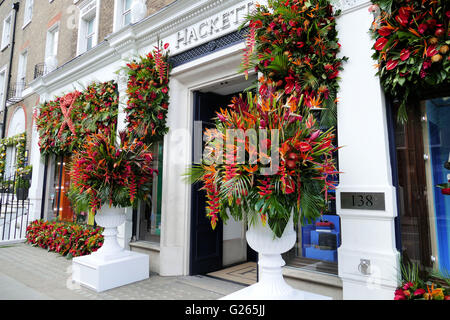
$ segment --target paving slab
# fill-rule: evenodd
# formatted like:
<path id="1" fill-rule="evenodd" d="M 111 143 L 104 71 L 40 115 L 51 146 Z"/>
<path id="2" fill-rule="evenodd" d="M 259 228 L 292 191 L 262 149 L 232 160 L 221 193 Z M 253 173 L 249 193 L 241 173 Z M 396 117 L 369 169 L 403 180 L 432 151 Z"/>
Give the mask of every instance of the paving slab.
<path id="1" fill-rule="evenodd" d="M 23 243 L 6 246 L 0 246 L 0 300 L 217 300 L 246 286 L 205 276 L 189 276 L 163 277 L 152 273 L 148 279 L 99 293 L 72 282 L 71 277 L 72 261 L 53 252 Z"/>

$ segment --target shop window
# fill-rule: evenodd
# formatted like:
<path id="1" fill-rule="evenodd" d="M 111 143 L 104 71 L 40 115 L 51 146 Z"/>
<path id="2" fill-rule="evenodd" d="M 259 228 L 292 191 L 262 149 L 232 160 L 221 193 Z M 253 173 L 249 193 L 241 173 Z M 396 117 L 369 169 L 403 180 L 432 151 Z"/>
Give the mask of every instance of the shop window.
<path id="1" fill-rule="evenodd" d="M 408 121 L 405 125 L 395 123 L 395 141 L 398 183 L 398 202 L 401 251 L 404 260 L 416 263 L 424 267 L 429 267 L 446 272 L 450 271 L 450 196 L 438 186 L 449 182 L 450 176 L 450 97 L 430 99 L 408 106 Z"/>
<path id="2" fill-rule="evenodd" d="M 50 180 L 49 189 L 48 207 L 47 219 L 54 220 L 72 222 L 74 217 L 74 213 L 72 209 L 70 201 L 66 194 L 70 187 L 70 178 L 69 171 L 70 157 L 64 157 L 58 156 L 54 158 L 53 163 L 49 164 L 49 176 Z"/>
<path id="3" fill-rule="evenodd" d="M 427 188 L 431 190 L 428 193 L 428 205 L 430 228 L 432 261 L 436 262 L 436 267 L 441 270 L 450 271 L 450 195 L 445 185 L 450 182 L 450 97 L 442 98 L 427 100 L 422 107 L 425 115 L 424 122 L 424 144 L 426 157 L 425 168 Z"/>
<path id="4" fill-rule="evenodd" d="M 154 176 L 152 194 L 148 203 L 142 203 L 139 211 L 138 230 L 137 239 L 139 240 L 160 243 L 161 223 L 161 208 L 162 196 L 163 154 L 163 142 L 159 142 L 153 146 L 153 151 L 154 157 L 153 161 L 154 169 L 158 169 L 159 174 Z"/>
<path id="5" fill-rule="evenodd" d="M 293 267 L 311 271 L 335 275 L 338 275 L 338 261 L 337 250 L 341 243 L 341 236 L 340 219 L 336 212 L 335 195 L 335 190 L 329 192 L 328 206 L 321 217 L 309 222 L 298 223 L 296 228 L 297 240 L 294 246 L 290 251 L 283 255 L 287 265 Z M 322 130 L 327 130 L 329 127 L 322 127 Z M 337 162 L 337 152 L 334 156 Z M 337 139 L 333 144 L 338 145 Z M 337 179 L 333 184 L 338 185 Z M 316 116 L 320 117 L 317 110 Z"/>

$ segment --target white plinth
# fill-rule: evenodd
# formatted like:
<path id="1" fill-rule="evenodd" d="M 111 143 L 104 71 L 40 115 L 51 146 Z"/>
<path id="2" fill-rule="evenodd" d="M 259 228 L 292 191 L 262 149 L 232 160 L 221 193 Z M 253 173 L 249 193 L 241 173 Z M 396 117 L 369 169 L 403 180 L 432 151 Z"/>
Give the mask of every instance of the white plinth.
<path id="1" fill-rule="evenodd" d="M 115 257 L 106 260 L 102 259 L 98 259 L 94 256 L 90 255 L 73 258 L 72 263 L 72 280 L 95 291 L 100 292 L 149 278 L 149 259 L 148 255 L 124 250 Z"/>
<path id="2" fill-rule="evenodd" d="M 272 295 L 268 294 L 267 288 L 261 283 L 257 283 L 228 295 L 219 300 L 332 300 L 332 297 L 325 296 L 303 291 L 294 289 L 281 293 L 278 295 Z"/>

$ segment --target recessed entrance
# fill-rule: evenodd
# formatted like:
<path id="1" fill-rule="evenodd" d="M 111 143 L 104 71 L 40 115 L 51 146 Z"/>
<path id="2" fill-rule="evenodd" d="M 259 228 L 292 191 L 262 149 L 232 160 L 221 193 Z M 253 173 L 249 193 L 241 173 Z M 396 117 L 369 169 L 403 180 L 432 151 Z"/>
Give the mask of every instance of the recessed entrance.
<path id="1" fill-rule="evenodd" d="M 231 219 L 224 225 L 220 219 L 215 229 L 211 228 L 210 221 L 206 216 L 206 198 L 200 184 L 193 184 L 191 191 L 191 234 L 190 257 L 190 275 L 204 274 L 246 284 L 256 283 L 256 266 L 257 254 L 247 244 L 245 237 L 246 228 L 242 222 Z M 210 128 L 215 125 L 212 119 L 216 117 L 216 111 L 226 107 L 230 102 L 232 97 L 240 93 L 251 85 L 254 78 L 244 82 L 242 76 L 237 80 L 222 81 L 194 92 L 194 106 L 193 119 L 194 123 L 193 146 L 193 162 L 200 158 L 203 151 L 203 145 L 200 149 L 199 137 L 205 128 Z"/>

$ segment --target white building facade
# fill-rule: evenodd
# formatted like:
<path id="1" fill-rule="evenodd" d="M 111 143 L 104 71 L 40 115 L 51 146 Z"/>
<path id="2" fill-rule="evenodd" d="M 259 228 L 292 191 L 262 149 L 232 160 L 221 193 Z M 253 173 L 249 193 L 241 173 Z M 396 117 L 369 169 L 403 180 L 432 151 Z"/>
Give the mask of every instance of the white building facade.
<path id="1" fill-rule="evenodd" d="M 121 109 L 126 103 L 126 75 L 119 71 L 130 57 L 146 54 L 152 50 L 158 39 L 168 43 L 173 66 L 170 78 L 170 103 L 167 121 L 169 132 L 165 137 L 162 148 L 162 170 L 160 189 L 160 222 L 157 241 L 141 241 L 133 230 L 133 224 L 141 218 L 133 218 L 132 210 L 127 208 L 127 222 L 121 226 L 120 240 L 123 246 L 149 254 L 151 270 L 163 276 L 193 275 L 193 242 L 197 241 L 192 230 L 193 188 L 182 179 L 193 158 L 193 146 L 194 120 L 199 120 L 196 114 L 198 97 L 205 94 L 225 96 L 241 91 L 251 84 L 238 71 L 245 43 L 242 31 L 238 30 L 246 14 L 251 11 L 256 2 L 252 0 L 184 0 L 175 2 L 150 16 L 116 31 L 84 54 L 34 81 L 30 86 L 40 97 L 42 102 L 88 85 L 93 81 L 117 80 Z M 355 0 L 351 1 L 336 1 L 335 7 L 343 10 L 337 22 L 342 55 L 349 58 L 341 75 L 337 121 L 339 146 L 345 146 L 339 150 L 339 184 L 336 194 L 336 212 L 340 222 L 340 244 L 337 249 L 337 261 L 330 262 L 335 271 L 331 273 L 322 270 L 289 263 L 284 268 L 285 279 L 294 287 L 339 299 L 393 299 L 400 271 L 398 246 L 396 241 L 397 193 L 393 182 L 388 124 L 385 98 L 371 57 L 373 41 L 368 32 L 374 16 L 368 11 L 370 1 Z M 223 265 L 230 265 L 249 259 L 245 241 L 245 229 L 241 223 L 233 222 L 223 226 L 220 258 Z M 34 218 L 39 218 L 49 196 L 42 198 L 47 165 L 39 152 L 37 132 L 34 128 L 32 139 L 31 162 L 34 168 L 30 195 Z M 356 209 L 345 205 L 344 197 L 377 194 L 384 205 L 376 210 Z M 125 116 L 122 111 L 119 115 L 119 127 L 124 127 Z"/>

